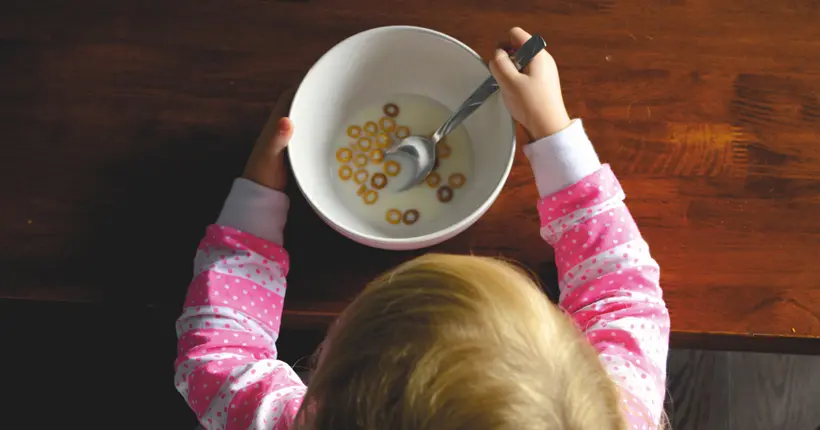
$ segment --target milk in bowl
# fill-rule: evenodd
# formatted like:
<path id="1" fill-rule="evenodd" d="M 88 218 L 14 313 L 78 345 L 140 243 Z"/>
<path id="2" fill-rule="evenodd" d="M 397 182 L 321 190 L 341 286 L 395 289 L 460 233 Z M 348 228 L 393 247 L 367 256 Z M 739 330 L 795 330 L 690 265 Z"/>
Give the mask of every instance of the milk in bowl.
<path id="1" fill-rule="evenodd" d="M 446 211 L 459 203 L 471 185 L 473 167 L 470 138 L 464 126 L 456 128 L 437 145 L 436 168 L 424 181 L 404 191 L 398 189 L 412 179 L 413 167 L 404 156 L 384 157 L 384 150 L 411 134 L 429 136 L 451 115 L 451 111 L 431 98 L 409 94 L 395 94 L 382 103 L 370 105 L 350 116 L 338 133 L 330 164 L 339 198 L 350 211 L 376 229 L 392 235 L 406 236 L 425 229 L 425 224 L 433 223 Z"/>

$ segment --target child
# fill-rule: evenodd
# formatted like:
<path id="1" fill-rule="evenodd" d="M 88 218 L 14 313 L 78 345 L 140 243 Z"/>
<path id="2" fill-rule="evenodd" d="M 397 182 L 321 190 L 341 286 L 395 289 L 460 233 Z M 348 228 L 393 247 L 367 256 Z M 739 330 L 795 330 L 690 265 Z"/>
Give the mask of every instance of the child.
<path id="1" fill-rule="evenodd" d="M 571 121 L 564 108 L 555 60 L 546 52 L 539 53 L 524 73 L 519 73 L 502 49 L 490 63 L 508 109 L 535 142 L 523 148 L 530 161 L 540 195 L 541 236 L 555 248 L 561 291 L 559 307 L 552 306 L 526 273 L 500 260 L 482 257 L 430 254 L 408 262 L 372 282 L 341 316 L 326 338 L 308 388 L 287 364 L 277 360 L 275 347 L 284 302 L 288 257 L 282 246 L 288 199 L 282 192 L 285 178 L 282 151 L 293 131 L 289 120 L 272 117 L 252 153 L 243 178 L 237 179 L 216 224 L 208 228 L 195 259 L 195 273 L 178 326 L 179 346 L 175 383 L 205 428 L 213 429 L 512 429 L 653 429 L 661 427 L 669 322 L 659 283 L 659 269 L 623 202 L 624 194 L 609 167 L 600 164 L 579 120 Z M 531 36 L 516 27 L 510 31 L 510 46 L 518 47 Z"/>

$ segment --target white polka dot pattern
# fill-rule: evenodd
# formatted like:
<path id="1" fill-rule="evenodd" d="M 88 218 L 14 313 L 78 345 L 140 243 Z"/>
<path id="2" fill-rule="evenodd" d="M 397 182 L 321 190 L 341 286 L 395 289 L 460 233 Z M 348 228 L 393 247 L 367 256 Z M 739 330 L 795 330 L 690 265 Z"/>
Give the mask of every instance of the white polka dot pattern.
<path id="1" fill-rule="evenodd" d="M 651 320 L 645 318 L 635 317 L 626 317 L 610 321 L 605 327 L 603 322 L 599 322 L 589 329 L 589 331 L 601 329 L 619 329 L 623 331 L 631 333 L 632 337 L 641 345 L 656 345 L 659 347 L 655 349 L 644 348 L 643 353 L 647 360 L 646 365 L 651 366 L 657 369 L 659 373 L 665 376 L 666 372 L 666 360 L 668 352 L 668 345 L 665 341 L 664 329 L 660 327 Z M 664 393 L 658 393 L 662 400 Z"/>
<path id="2" fill-rule="evenodd" d="M 590 258 L 585 258 L 584 253 L 578 253 L 579 263 L 568 269 L 559 284 L 563 293 L 567 293 L 577 286 L 585 284 L 589 279 L 597 279 L 607 274 L 630 267 L 636 267 L 642 262 L 647 263 L 651 261 L 648 245 L 642 239 L 637 239 L 619 245 L 606 252 L 600 253 Z"/>
<path id="3" fill-rule="evenodd" d="M 209 273 L 253 281 L 268 290 L 280 296 L 284 296 L 284 288 L 280 287 L 286 284 L 284 270 L 277 262 L 263 258 L 257 254 L 246 251 L 235 254 L 208 252 L 201 250 L 197 254 L 196 264 L 200 264 L 199 271 L 195 276 L 205 271 Z M 224 279 L 218 276 L 212 276 L 216 280 Z"/>
<path id="4" fill-rule="evenodd" d="M 290 386 L 268 393 L 263 399 L 260 404 L 260 410 L 268 412 L 265 414 L 258 414 L 252 424 L 251 429 L 266 430 L 270 430 L 276 428 L 289 428 L 284 422 L 293 422 L 298 411 L 301 405 L 302 400 L 306 391 L 306 387 Z M 279 423 L 279 427 L 274 427 Z"/>
<path id="5" fill-rule="evenodd" d="M 213 361 L 215 362 L 223 360 L 240 360 L 244 357 L 236 354 L 224 353 L 211 353 L 198 356 L 194 359 L 190 359 L 182 361 L 178 361 L 175 366 L 177 370 L 175 374 L 175 385 L 177 389 L 187 401 L 188 389 L 187 377 L 190 372 L 199 367 Z"/>
<path id="6" fill-rule="evenodd" d="M 561 213 L 556 213 L 555 209 L 547 211 L 553 214 L 547 215 L 549 223 L 544 225 L 541 229 L 541 234 L 548 242 L 553 243 L 557 242 L 568 226 L 579 223 L 605 212 L 625 206 L 623 200 L 625 197 L 622 192 L 615 196 L 598 204 L 587 208 L 581 207 L 581 204 L 576 204 L 576 208 L 573 212 L 566 209 L 560 209 Z"/>
<path id="7" fill-rule="evenodd" d="M 265 337 L 270 343 L 274 343 L 278 334 L 255 316 L 247 314 L 239 310 L 224 306 L 206 306 L 192 306 L 186 307 L 177 322 L 176 328 L 177 336 L 180 337 L 193 329 L 207 329 L 214 327 L 220 323 L 229 324 L 228 328 L 233 327 L 240 327 L 245 330 Z"/>
<path id="8" fill-rule="evenodd" d="M 237 320 L 212 316 L 201 316 L 197 315 L 186 318 L 183 323 L 178 324 L 177 331 L 177 336 L 181 337 L 190 331 L 206 330 L 214 327 L 218 327 L 226 331 L 233 331 L 241 333 L 250 332 L 258 336 L 265 338 L 272 344 L 275 342 L 275 333 L 264 331 L 261 325 L 255 323 L 251 320 L 244 324 Z"/>
<path id="9" fill-rule="evenodd" d="M 604 167 L 575 184 L 541 200 L 538 207 L 542 225 L 541 234 L 555 249 L 561 290 L 559 304 L 575 321 L 599 353 L 605 368 L 621 390 L 624 411 L 632 428 L 658 428 L 665 391 L 665 364 L 668 351 L 669 318 L 659 285 L 659 267 L 650 255 L 648 245 L 643 241 L 631 215 L 622 201 L 626 197 L 608 165 Z"/>
<path id="10" fill-rule="evenodd" d="M 287 428 L 291 424 L 305 391 L 304 384 L 288 365 L 276 359 L 275 341 L 278 336 L 286 290 L 285 278 L 288 268 L 288 254 L 279 246 L 256 237 L 225 226 L 210 226 L 200 245 L 195 262 L 194 278 L 188 291 L 183 312 L 177 323 L 178 345 L 178 358 L 175 364 L 175 385 L 197 416 L 202 426 L 209 429 Z"/>

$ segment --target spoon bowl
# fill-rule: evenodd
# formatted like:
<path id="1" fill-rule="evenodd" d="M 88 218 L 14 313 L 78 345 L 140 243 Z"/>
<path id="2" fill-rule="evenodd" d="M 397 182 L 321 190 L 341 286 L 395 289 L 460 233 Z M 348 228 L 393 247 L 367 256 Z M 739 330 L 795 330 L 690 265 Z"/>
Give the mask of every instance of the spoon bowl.
<path id="1" fill-rule="evenodd" d="M 398 144 L 385 151 L 385 157 L 398 156 L 409 161 L 409 166 L 413 169 L 413 173 L 408 181 L 397 188 L 397 191 L 404 191 L 414 186 L 424 180 L 432 171 L 435 165 L 436 157 L 436 143 L 432 139 L 421 136 L 414 135 L 404 139 Z"/>

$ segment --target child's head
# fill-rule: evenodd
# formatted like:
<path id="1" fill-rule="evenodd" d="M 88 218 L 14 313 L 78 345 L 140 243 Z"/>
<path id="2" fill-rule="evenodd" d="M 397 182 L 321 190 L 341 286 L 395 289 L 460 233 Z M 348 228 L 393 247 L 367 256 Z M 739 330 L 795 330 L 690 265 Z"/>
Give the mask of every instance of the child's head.
<path id="1" fill-rule="evenodd" d="M 549 302 L 534 282 L 521 270 L 505 262 L 490 258 L 432 254 L 410 261 L 373 281 L 342 315 L 326 339 L 297 421 L 306 429 L 380 429 L 403 430 L 445 429 L 624 429 L 616 387 L 608 377 L 594 350 L 567 316 Z"/>

